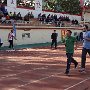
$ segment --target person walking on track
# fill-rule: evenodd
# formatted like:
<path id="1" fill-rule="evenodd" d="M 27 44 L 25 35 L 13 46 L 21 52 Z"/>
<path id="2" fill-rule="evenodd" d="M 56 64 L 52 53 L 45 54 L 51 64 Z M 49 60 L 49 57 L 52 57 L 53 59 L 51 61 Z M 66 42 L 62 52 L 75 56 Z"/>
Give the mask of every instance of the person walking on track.
<path id="1" fill-rule="evenodd" d="M 81 58 L 81 68 L 80 72 L 85 72 L 85 68 L 86 58 L 87 53 L 88 53 L 90 57 L 90 30 L 89 30 L 87 25 L 84 26 L 85 33 L 83 37 L 84 42 L 83 43 L 82 53 Z"/>
<path id="2" fill-rule="evenodd" d="M 74 45 L 76 41 L 76 49 L 77 47 L 77 41 L 75 37 L 71 36 L 72 32 L 71 30 L 67 30 L 66 32 L 65 43 L 66 51 L 67 61 L 67 65 L 65 73 L 66 74 L 68 75 L 70 70 L 70 67 L 71 63 L 74 63 L 75 67 L 76 68 L 78 64 L 79 63 L 75 60 L 74 60 L 73 56 L 74 50 Z"/>

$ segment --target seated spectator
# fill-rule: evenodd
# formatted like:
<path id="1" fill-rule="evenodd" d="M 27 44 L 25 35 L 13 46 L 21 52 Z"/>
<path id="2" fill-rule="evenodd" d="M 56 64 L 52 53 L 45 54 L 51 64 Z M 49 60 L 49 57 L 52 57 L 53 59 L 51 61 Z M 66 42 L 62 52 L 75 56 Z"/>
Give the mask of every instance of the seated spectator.
<path id="1" fill-rule="evenodd" d="M 47 25 L 50 21 L 50 14 L 49 14 L 46 19 L 46 20 Z"/>
<path id="2" fill-rule="evenodd" d="M 75 20 L 72 20 L 72 24 L 75 24 Z"/>
<path id="3" fill-rule="evenodd" d="M 34 16 L 32 12 L 30 14 L 30 18 L 34 18 Z"/>
<path id="4" fill-rule="evenodd" d="M 17 20 L 22 20 L 22 17 L 20 11 L 17 15 Z"/>
<path id="5" fill-rule="evenodd" d="M 42 22 L 45 22 L 46 20 L 46 14 L 43 14 L 42 17 Z"/>
<path id="6" fill-rule="evenodd" d="M 3 43 L 2 42 L 1 37 L 0 39 L 0 47 L 1 47 Z"/>
<path id="7" fill-rule="evenodd" d="M 13 15 L 11 11 L 9 14 L 10 19 L 13 19 Z"/>
<path id="8" fill-rule="evenodd" d="M 42 19 L 41 12 L 38 16 L 38 20 L 41 21 Z"/>
<path id="9" fill-rule="evenodd" d="M 76 20 L 72 20 L 72 24 L 78 25 L 78 21 Z"/>
<path id="10" fill-rule="evenodd" d="M 51 22 L 53 22 L 54 18 L 53 13 L 51 16 Z"/>
<path id="11" fill-rule="evenodd" d="M 3 15 L 3 13 L 0 9 L 0 20 Z"/>
<path id="12" fill-rule="evenodd" d="M 57 15 L 55 13 L 54 17 L 55 23 L 57 20 Z"/>
<path id="13" fill-rule="evenodd" d="M 1 5 L 0 9 L 4 14 L 5 10 L 5 6 L 3 5 Z"/>
<path id="14" fill-rule="evenodd" d="M 6 17 L 6 20 L 10 20 L 10 18 L 8 14 Z"/>
<path id="15" fill-rule="evenodd" d="M 29 18 L 27 14 L 24 16 L 24 21 L 29 21 Z"/>
<path id="16" fill-rule="evenodd" d="M 6 11 L 2 13 L 6 16 L 8 15 L 8 13 L 7 9 L 4 10 Z"/>
<path id="17" fill-rule="evenodd" d="M 1 23 L 6 23 L 6 18 L 3 14 L 3 17 L 1 19 Z"/>
<path id="18" fill-rule="evenodd" d="M 76 20 L 75 19 L 75 24 L 78 25 L 78 21 Z"/>
<path id="19" fill-rule="evenodd" d="M 16 20 L 17 20 L 17 15 L 15 11 L 13 14 L 13 19 Z"/>

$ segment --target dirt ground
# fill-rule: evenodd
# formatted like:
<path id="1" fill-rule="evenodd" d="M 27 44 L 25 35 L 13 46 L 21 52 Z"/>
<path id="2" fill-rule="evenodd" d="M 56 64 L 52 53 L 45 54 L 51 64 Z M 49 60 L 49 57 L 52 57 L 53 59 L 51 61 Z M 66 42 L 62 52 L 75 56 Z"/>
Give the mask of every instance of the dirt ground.
<path id="1" fill-rule="evenodd" d="M 66 67 L 66 60 L 65 49 L 63 45 L 60 45 L 56 50 L 54 49 L 50 49 L 50 47 L 31 48 L 30 48 L 18 50 L 12 50 L 0 51 L 0 90 L 90 90 L 90 58 L 87 54 L 86 72 L 87 73 L 80 73 L 79 71 L 81 63 L 81 51 L 82 47 L 78 47 L 77 51 L 76 49 L 75 52 L 74 57 L 79 63 L 78 68 L 76 69 L 74 69 L 74 65 L 72 63 L 71 67 L 70 74 L 71 75 L 67 76 L 64 74 Z"/>

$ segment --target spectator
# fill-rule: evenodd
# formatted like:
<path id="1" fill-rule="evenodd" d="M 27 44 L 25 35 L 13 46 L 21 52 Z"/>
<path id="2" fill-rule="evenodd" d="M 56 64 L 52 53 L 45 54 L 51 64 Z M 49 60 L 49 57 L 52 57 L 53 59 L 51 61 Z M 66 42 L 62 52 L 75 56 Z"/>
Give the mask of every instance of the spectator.
<path id="1" fill-rule="evenodd" d="M 1 23 L 6 23 L 6 18 L 3 14 L 3 17 L 1 19 Z"/>
<path id="2" fill-rule="evenodd" d="M 13 17 L 14 20 L 17 20 L 17 16 L 16 12 L 14 12 Z"/>
<path id="3" fill-rule="evenodd" d="M 10 18 L 8 14 L 6 17 L 6 20 L 10 20 Z"/>
<path id="4" fill-rule="evenodd" d="M 46 20 L 47 25 L 50 21 L 50 14 L 49 14 L 46 19 Z"/>
<path id="5" fill-rule="evenodd" d="M 1 5 L 0 9 L 4 14 L 5 10 L 5 6 L 3 5 Z"/>
<path id="6" fill-rule="evenodd" d="M 34 16 L 32 12 L 30 14 L 30 18 L 34 18 Z"/>
<path id="7" fill-rule="evenodd" d="M 0 9 L 0 19 L 1 19 L 3 15 L 4 15 L 2 11 Z"/>
<path id="8" fill-rule="evenodd" d="M 17 15 L 17 20 L 22 20 L 22 17 L 20 11 Z"/>
<path id="9" fill-rule="evenodd" d="M 38 16 L 38 20 L 41 21 L 42 19 L 41 12 Z"/>
<path id="10" fill-rule="evenodd" d="M 6 16 L 8 15 L 8 13 L 7 9 L 4 10 L 6 11 L 2 13 Z"/>
<path id="11" fill-rule="evenodd" d="M 9 14 L 10 19 L 13 19 L 13 15 L 11 11 Z"/>
<path id="12" fill-rule="evenodd" d="M 46 20 L 46 14 L 43 14 L 42 17 L 42 22 L 45 22 Z"/>

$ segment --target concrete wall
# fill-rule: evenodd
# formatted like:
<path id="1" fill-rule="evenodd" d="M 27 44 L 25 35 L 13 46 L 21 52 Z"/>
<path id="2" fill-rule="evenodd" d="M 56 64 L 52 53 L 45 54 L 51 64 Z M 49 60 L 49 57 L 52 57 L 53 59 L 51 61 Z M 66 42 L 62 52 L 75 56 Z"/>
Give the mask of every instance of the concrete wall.
<path id="1" fill-rule="evenodd" d="M 90 22 L 90 13 L 85 13 L 84 17 L 86 22 Z"/>
<path id="2" fill-rule="evenodd" d="M 17 35 L 16 33 L 17 37 L 16 35 L 17 40 L 15 41 L 14 39 L 14 44 L 18 45 L 27 44 L 43 43 L 51 42 L 51 35 L 54 29 L 33 29 L 27 31 L 21 30 L 17 30 Z M 2 45 L 4 46 L 8 46 L 9 45 L 8 40 L 8 34 L 10 31 L 10 29 L 0 29 L 0 33 L 1 31 L 0 36 L 4 44 Z M 61 41 L 61 30 L 63 29 L 57 29 L 56 27 L 55 31 L 56 29 L 58 34 L 58 40 L 57 38 L 58 42 Z M 78 33 L 82 31 L 80 30 L 71 30 L 73 31 L 73 35 L 72 33 L 73 36 L 76 31 Z M 25 37 L 22 37 L 22 35 L 30 33 L 30 37 L 29 39 L 27 35 L 25 35 Z"/>

